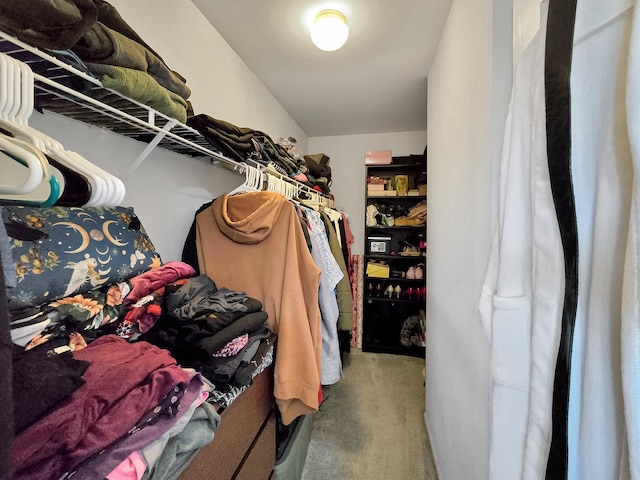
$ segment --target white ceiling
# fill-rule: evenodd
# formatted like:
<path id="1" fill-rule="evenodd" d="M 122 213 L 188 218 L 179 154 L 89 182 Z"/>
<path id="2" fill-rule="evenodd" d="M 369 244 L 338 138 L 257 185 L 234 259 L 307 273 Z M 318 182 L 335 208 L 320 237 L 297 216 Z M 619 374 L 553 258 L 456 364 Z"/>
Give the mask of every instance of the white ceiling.
<path id="1" fill-rule="evenodd" d="M 452 0 L 340 0 L 336 2 L 316 0 L 192 0 L 195 5 L 297 122 L 309 137 L 426 130 L 427 76 Z M 309 35 L 309 23 L 314 14 L 325 8 L 337 8 L 347 15 L 350 32 L 346 46 L 335 52 L 322 52 L 312 44 Z"/>

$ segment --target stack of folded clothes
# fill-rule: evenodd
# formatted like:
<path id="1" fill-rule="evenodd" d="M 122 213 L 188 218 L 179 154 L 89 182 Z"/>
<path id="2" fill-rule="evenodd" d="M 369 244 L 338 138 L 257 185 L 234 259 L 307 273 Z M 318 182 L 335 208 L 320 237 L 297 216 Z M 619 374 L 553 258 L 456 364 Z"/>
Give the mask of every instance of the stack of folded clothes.
<path id="1" fill-rule="evenodd" d="M 3 2 L 0 6 L 0 28 L 23 41 L 46 50 L 76 67 L 89 70 L 101 81 L 104 86 L 149 106 L 184 123 L 189 107 L 187 100 L 191 93 L 184 77 L 169 68 L 162 58 L 132 29 L 113 6 L 103 0 L 35 0 L 28 2 Z M 59 51 L 71 51 L 66 55 Z M 52 104 L 46 107 L 54 108 Z"/>
<path id="2" fill-rule="evenodd" d="M 253 378 L 259 373 L 258 368 L 270 365 L 264 359 L 272 354 L 276 336 L 266 327 L 267 314 L 259 300 L 249 297 L 245 293 L 217 287 L 213 281 L 204 274 L 193 278 L 180 285 L 172 285 L 165 288 L 165 307 L 162 316 L 148 332 L 142 335 L 142 339 L 169 350 L 181 365 L 196 369 L 214 385 L 214 390 L 224 397 L 232 388 L 239 389 L 249 386 Z"/>
<path id="3" fill-rule="evenodd" d="M 253 160 L 264 165 L 273 165 L 280 173 L 290 176 L 306 172 L 305 162 L 300 159 L 295 159 L 280 145 L 276 143 L 265 133 L 246 127 L 239 127 L 231 123 L 203 114 L 189 117 L 188 124 L 200 132 L 214 148 L 233 160 L 241 162 L 248 160 Z"/>

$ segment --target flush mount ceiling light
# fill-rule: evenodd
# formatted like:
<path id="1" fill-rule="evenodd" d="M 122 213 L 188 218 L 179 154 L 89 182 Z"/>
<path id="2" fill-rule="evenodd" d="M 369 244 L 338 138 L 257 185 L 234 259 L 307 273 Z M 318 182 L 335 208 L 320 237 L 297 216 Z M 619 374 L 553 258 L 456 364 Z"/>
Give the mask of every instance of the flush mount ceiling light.
<path id="1" fill-rule="evenodd" d="M 316 14 L 311 29 L 311 38 L 314 44 L 320 49 L 326 51 L 333 51 L 337 50 L 343 46 L 348 38 L 349 32 L 347 24 L 347 20 L 344 14 L 336 10 L 330 9 L 323 10 Z"/>

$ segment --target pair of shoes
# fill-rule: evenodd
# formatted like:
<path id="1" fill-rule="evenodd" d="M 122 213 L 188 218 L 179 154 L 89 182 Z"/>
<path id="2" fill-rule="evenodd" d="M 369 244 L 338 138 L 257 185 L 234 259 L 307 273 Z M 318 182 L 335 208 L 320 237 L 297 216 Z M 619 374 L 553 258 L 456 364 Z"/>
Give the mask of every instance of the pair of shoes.
<path id="1" fill-rule="evenodd" d="M 426 297 L 426 287 L 424 286 L 422 287 L 413 288 L 411 287 L 407 288 L 404 293 L 408 299 L 413 300 L 425 299 Z"/>
<path id="2" fill-rule="evenodd" d="M 394 298 L 394 296 L 399 299 L 402 291 L 400 285 L 396 285 L 395 287 L 392 285 L 388 285 L 388 286 L 385 290 L 384 295 L 385 293 L 385 297 Z"/>
<path id="3" fill-rule="evenodd" d="M 394 268 L 390 269 L 390 278 L 405 278 L 406 273 L 403 270 L 393 269 Z M 392 255 L 395 252 L 391 252 Z"/>
<path id="4" fill-rule="evenodd" d="M 406 274 L 406 278 L 409 279 L 415 279 L 415 267 L 412 266 L 407 270 Z"/>
<path id="5" fill-rule="evenodd" d="M 367 288 L 369 298 L 370 297 L 380 297 L 382 291 L 382 287 L 380 283 L 376 283 L 374 288 L 374 284 L 370 282 Z M 375 296 L 374 294 L 375 291 Z"/>
<path id="6" fill-rule="evenodd" d="M 424 264 L 419 264 L 415 267 L 409 267 L 409 268 L 406 273 L 406 278 L 409 279 L 423 279 L 424 277 L 424 269 L 423 271 Z"/>
<path id="7" fill-rule="evenodd" d="M 392 285 L 389 285 L 385 291 L 385 296 L 390 298 L 394 298 L 394 297 L 399 299 L 402 291 L 400 285 L 396 285 L 394 288 Z"/>
<path id="8" fill-rule="evenodd" d="M 423 279 L 424 277 L 424 264 L 420 263 L 415 268 L 415 279 Z"/>

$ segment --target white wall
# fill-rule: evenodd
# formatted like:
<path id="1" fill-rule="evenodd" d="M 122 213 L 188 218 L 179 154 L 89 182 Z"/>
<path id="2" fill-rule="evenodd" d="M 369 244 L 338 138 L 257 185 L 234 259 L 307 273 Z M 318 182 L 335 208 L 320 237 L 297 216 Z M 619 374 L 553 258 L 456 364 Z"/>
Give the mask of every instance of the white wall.
<path id="1" fill-rule="evenodd" d="M 276 140 L 281 136 L 293 135 L 304 150 L 307 145 L 307 136 L 189 0 L 140 0 L 133 2 L 122 0 L 110 0 L 122 16 L 163 58 L 170 67 L 183 75 L 193 92 L 191 98 L 196 113 L 204 113 L 236 124 L 264 131 Z M 127 195 L 123 205 L 134 207 L 164 261 L 180 259 L 183 243 L 197 207 L 241 183 L 244 178 L 193 159 L 156 148 L 138 170 L 125 180 Z M 42 115 L 35 113 L 29 123 L 59 140 L 68 149 L 78 152 L 102 168 L 122 178 L 145 145 L 119 135 L 51 114 Z"/>
<path id="2" fill-rule="evenodd" d="M 478 302 L 490 247 L 495 199 L 494 186 L 510 89 L 512 48 L 512 4 L 510 0 L 454 0 L 429 78 L 428 129 L 428 167 L 429 195 L 428 199 L 427 338 L 426 418 L 441 479 L 450 480 L 488 479 L 489 439 L 489 345 L 478 321 Z"/>
<path id="3" fill-rule="evenodd" d="M 333 182 L 331 190 L 336 200 L 336 207 L 348 213 L 355 240 L 352 250 L 353 254 L 364 254 L 365 185 L 366 177 L 364 159 L 366 150 L 391 150 L 393 156 L 404 156 L 412 154 L 420 154 L 424 151 L 427 140 L 427 132 L 422 130 L 417 132 L 405 132 L 353 135 L 325 137 L 309 137 L 309 148 L 308 153 L 324 153 L 330 157 Z"/>

